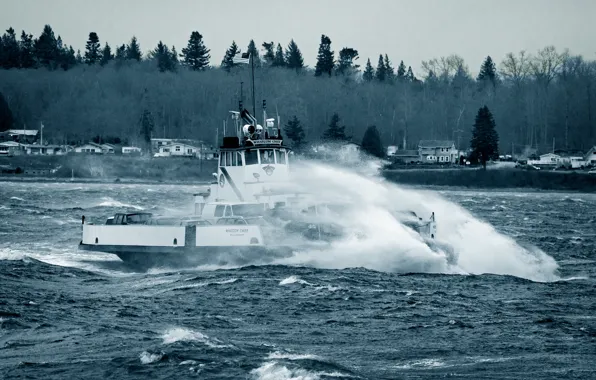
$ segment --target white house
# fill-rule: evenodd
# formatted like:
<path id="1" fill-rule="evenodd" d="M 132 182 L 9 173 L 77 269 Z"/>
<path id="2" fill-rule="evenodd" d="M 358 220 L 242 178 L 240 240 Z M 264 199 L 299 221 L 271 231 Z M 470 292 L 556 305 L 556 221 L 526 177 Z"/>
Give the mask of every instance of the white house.
<path id="1" fill-rule="evenodd" d="M 584 159 L 587 165 L 589 165 L 596 166 L 596 146 L 593 146 L 587 153 Z"/>
<path id="2" fill-rule="evenodd" d="M 200 153 L 200 149 L 196 147 L 186 144 L 177 142 L 173 142 L 168 144 L 162 145 L 159 148 L 159 152 L 154 156 L 159 157 L 166 157 L 173 156 L 188 157 L 192 157 L 196 156 Z"/>
<path id="3" fill-rule="evenodd" d="M 46 145 L 33 144 L 24 146 L 28 155 L 62 155 L 66 153 L 66 148 L 62 146 L 58 145 Z"/>
<path id="4" fill-rule="evenodd" d="M 458 152 L 453 141 L 441 140 L 420 140 L 418 147 L 418 151 L 420 158 L 423 163 L 456 163 L 458 159 Z"/>
<path id="5" fill-rule="evenodd" d="M 98 144 L 91 142 L 75 148 L 75 153 L 100 154 L 104 153 L 103 152 L 102 146 Z"/>
<path id="6" fill-rule="evenodd" d="M 122 147 L 122 154 L 139 154 L 142 152 L 141 148 L 140 148 L 132 146 L 130 147 Z"/>
<path id="7" fill-rule="evenodd" d="M 8 141 L 0 143 L 0 156 L 12 156 L 26 154 L 25 145 L 17 142 L 11 141 Z"/>
<path id="8" fill-rule="evenodd" d="M 395 156 L 395 155 L 398 150 L 398 146 L 394 145 L 391 145 L 387 147 L 386 155 L 389 157 Z"/>
<path id="9" fill-rule="evenodd" d="M 545 153 L 547 154 L 540 155 L 540 159 L 538 160 L 528 160 L 528 165 L 543 166 L 559 166 L 561 163 L 561 156 L 557 154 L 551 153 Z"/>
<path id="10" fill-rule="evenodd" d="M 106 144 L 101 144 L 102 152 L 104 154 L 114 154 L 116 149 L 114 145 L 105 143 Z"/>

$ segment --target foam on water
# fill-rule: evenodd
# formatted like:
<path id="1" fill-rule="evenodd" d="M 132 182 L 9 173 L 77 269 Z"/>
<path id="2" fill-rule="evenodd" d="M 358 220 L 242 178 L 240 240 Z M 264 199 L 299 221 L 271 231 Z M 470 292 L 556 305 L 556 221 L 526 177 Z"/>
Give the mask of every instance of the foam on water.
<path id="1" fill-rule="evenodd" d="M 386 182 L 376 174 L 377 165 L 358 165 L 359 172 L 334 166 L 308 162 L 303 162 L 295 166 L 293 177 L 302 191 L 314 194 L 322 201 L 345 201 L 349 204 L 348 217 L 335 221 L 346 229 L 364 231 L 365 238 L 350 237 L 333 243 L 330 249 L 323 252 L 318 250 L 298 252 L 292 258 L 284 259 L 280 263 L 310 265 L 321 268 L 340 269 L 350 267 L 363 267 L 375 270 L 405 272 L 492 274 L 511 275 L 536 281 L 554 281 L 558 279 L 557 273 L 558 265 L 554 259 L 537 248 L 524 248 L 513 239 L 498 232 L 489 224 L 477 218 L 460 206 L 445 199 L 435 192 L 410 189 Z M 418 234 L 398 221 L 391 212 L 404 213 L 414 211 L 426 221 L 434 211 L 438 226 L 436 241 L 439 247 L 445 247 L 454 252 L 457 258 L 456 262 L 449 262 L 447 253 L 441 249 L 431 249 Z"/>

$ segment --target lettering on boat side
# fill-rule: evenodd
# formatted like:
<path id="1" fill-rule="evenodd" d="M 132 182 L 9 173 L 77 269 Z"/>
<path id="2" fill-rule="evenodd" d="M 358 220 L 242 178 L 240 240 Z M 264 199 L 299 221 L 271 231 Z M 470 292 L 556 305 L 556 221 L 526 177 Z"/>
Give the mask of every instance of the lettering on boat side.
<path id="1" fill-rule="evenodd" d="M 248 231 L 248 229 L 242 229 L 237 228 L 233 229 L 226 229 L 226 232 L 229 233 L 247 233 Z"/>

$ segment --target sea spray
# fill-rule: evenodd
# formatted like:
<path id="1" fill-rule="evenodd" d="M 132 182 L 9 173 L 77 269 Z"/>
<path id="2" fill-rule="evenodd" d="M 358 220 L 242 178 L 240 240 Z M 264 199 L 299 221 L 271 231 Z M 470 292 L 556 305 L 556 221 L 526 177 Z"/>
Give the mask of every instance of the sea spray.
<path id="1" fill-rule="evenodd" d="M 294 165 L 292 177 L 299 190 L 316 195 L 318 200 L 325 202 L 346 202 L 342 213 L 347 216 L 334 221 L 347 230 L 358 230 L 363 232 L 364 238 L 349 236 L 333 243 L 325 250 L 300 251 L 290 258 L 282 260 L 281 263 L 310 265 L 322 268 L 332 268 L 363 267 L 375 270 L 398 272 L 463 273 L 478 274 L 489 273 L 515 276 L 537 281 L 553 281 L 559 279 L 556 274 L 558 266 L 554 259 L 537 248 L 524 248 L 513 239 L 498 232 L 489 224 L 477 218 L 460 206 L 443 198 L 435 192 L 409 189 L 384 181 L 375 172 L 379 165 L 361 163 L 353 169 L 307 161 L 302 161 Z M 407 215 L 411 210 L 425 221 L 434 213 L 438 224 L 436 244 L 429 244 L 417 233 L 398 221 L 394 215 Z M 457 258 L 451 263 L 449 251 Z"/>

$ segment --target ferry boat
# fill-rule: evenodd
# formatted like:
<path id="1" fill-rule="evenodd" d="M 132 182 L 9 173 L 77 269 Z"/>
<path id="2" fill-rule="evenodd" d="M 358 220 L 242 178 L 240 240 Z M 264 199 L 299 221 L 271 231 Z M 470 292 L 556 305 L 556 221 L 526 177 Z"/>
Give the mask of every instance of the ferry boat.
<path id="1" fill-rule="evenodd" d="M 357 238 L 362 237 L 360 231 L 348 231 L 334 222 L 334 218 L 342 218 L 342 203 L 318 202 L 314 194 L 303 194 L 294 190 L 290 176 L 291 149 L 285 145 L 278 119 L 268 118 L 263 101 L 263 126 L 240 104 L 239 111 L 230 111 L 234 126 L 232 136 L 224 136 L 219 151 L 218 171 L 213 174 L 213 183 L 194 194 L 194 209 L 185 217 L 167 217 L 144 213 L 118 213 L 102 224 L 88 223 L 83 215 L 81 250 L 113 253 L 126 262 L 148 265 L 183 263 L 200 264 L 240 264 L 286 257 L 302 249 L 324 249 L 336 239 L 352 234 Z M 434 239 L 436 234 L 436 222 L 433 214 L 426 221 L 412 213 L 404 224 L 418 232 L 425 240 Z"/>

